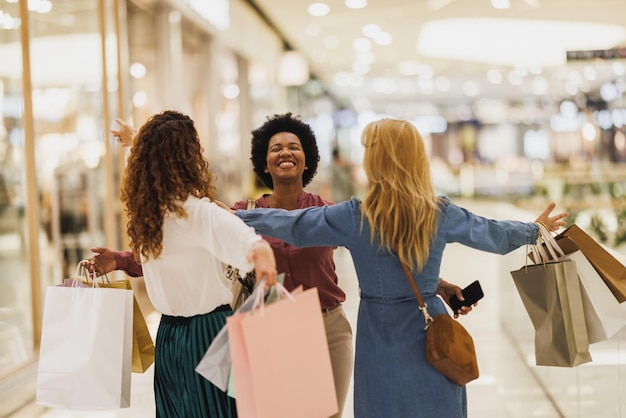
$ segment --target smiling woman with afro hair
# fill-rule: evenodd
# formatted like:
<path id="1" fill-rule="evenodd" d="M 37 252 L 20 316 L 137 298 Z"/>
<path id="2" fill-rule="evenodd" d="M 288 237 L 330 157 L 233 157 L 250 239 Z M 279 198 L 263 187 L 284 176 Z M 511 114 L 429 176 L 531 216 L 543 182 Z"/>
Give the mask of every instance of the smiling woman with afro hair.
<path id="1" fill-rule="evenodd" d="M 271 189 L 271 193 L 260 196 L 253 202 L 256 208 L 280 208 L 289 210 L 314 206 L 325 206 L 334 204 L 319 196 L 305 191 L 304 187 L 310 183 L 316 174 L 320 157 L 315 135 L 311 127 L 291 113 L 269 116 L 264 124 L 252 131 L 251 146 L 251 156 L 254 172 L 260 181 Z M 290 292 L 301 285 L 305 289 L 317 287 L 320 298 L 320 302 L 324 312 L 324 319 L 332 365 L 339 410 L 335 417 L 341 417 L 352 374 L 353 362 L 352 328 L 341 306 L 347 297 L 338 284 L 338 280 L 335 270 L 333 247 L 298 248 L 277 239 L 264 236 L 274 250 L 278 271 L 285 273 L 284 285 Z M 245 209 L 249 206 L 246 199 L 233 204 L 232 209 Z"/>
<path id="2" fill-rule="evenodd" d="M 273 189 L 273 179 L 267 169 L 266 159 L 270 140 L 275 134 L 282 132 L 289 132 L 294 134 L 300 141 L 306 160 L 306 165 L 307 169 L 303 172 L 302 178 L 303 188 L 309 184 L 316 174 L 320 158 L 315 135 L 311 127 L 298 118 L 292 116 L 292 112 L 283 114 L 277 114 L 268 118 L 266 122 L 258 128 L 252 131 L 251 152 L 251 159 L 253 166 L 253 171 L 267 188 Z"/>

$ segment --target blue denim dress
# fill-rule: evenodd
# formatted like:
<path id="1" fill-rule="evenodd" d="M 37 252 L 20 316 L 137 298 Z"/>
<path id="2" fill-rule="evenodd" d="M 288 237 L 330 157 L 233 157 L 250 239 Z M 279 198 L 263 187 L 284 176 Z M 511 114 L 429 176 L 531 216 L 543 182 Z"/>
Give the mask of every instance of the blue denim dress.
<path id="1" fill-rule="evenodd" d="M 466 389 L 450 381 L 429 364 L 425 355 L 425 322 L 398 258 L 392 253 L 380 248 L 378 240 L 370 240 L 370 228 L 366 218 L 361 225 L 361 202 L 355 197 L 349 201 L 330 206 L 288 211 L 279 209 L 259 209 L 251 211 L 237 211 L 237 215 L 261 234 L 272 236 L 299 247 L 316 246 L 345 246 L 351 253 L 359 282 L 361 297 L 357 319 L 354 377 L 354 418 L 462 418 L 467 416 Z M 505 254 L 519 247 L 536 241 L 538 229 L 535 224 L 515 221 L 497 221 L 478 216 L 454 204 L 443 195 L 440 199 L 437 235 L 431 247 L 428 261 L 420 273 L 414 273 L 414 278 L 427 304 L 431 316 L 447 312 L 443 302 L 436 295 L 443 252 L 447 243 L 455 242 L 483 251 Z"/>

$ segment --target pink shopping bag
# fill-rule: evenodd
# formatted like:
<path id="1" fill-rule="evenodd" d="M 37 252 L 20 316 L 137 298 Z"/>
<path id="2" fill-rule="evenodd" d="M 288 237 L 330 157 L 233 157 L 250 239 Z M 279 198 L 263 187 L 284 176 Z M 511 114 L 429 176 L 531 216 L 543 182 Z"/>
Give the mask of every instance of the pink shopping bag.
<path id="1" fill-rule="evenodd" d="M 243 418 L 291 418 L 296 416 L 300 418 L 323 418 L 333 415 L 338 409 L 329 352 L 317 289 L 313 288 L 297 294 L 289 294 L 282 300 L 249 312 L 228 317 L 227 323 L 233 370 L 238 415 Z"/>

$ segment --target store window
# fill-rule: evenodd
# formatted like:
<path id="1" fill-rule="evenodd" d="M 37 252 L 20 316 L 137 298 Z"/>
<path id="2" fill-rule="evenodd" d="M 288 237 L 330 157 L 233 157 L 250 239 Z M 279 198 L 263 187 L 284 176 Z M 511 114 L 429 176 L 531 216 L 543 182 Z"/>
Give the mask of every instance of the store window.
<path id="1" fill-rule="evenodd" d="M 97 0 L 67 0 L 48 2 L 49 10 L 30 10 L 32 91 L 37 178 L 41 201 L 40 213 L 44 235 L 40 249 L 43 287 L 74 275 L 78 262 L 90 254 L 89 247 L 104 243 L 102 190 L 105 184 L 101 159 L 105 152 L 103 139 L 108 127 L 103 126 L 102 49 Z"/>
<path id="2" fill-rule="evenodd" d="M 22 84 L 22 58 L 20 44 L 20 29 L 19 10 L 16 3 L 0 2 L 0 78 L 0 269 L 2 273 L 0 277 L 0 378 L 23 365 L 33 357 L 33 339 L 30 271 L 27 256 L 27 246 L 25 228 L 25 206 L 26 186 L 24 171 L 23 93 Z"/>

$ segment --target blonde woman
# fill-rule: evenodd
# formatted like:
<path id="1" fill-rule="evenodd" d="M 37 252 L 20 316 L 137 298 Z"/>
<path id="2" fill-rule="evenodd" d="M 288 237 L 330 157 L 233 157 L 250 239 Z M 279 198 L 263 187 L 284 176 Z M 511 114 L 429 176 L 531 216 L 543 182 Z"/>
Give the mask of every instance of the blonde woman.
<path id="1" fill-rule="evenodd" d="M 357 323 L 354 377 L 354 417 L 359 418 L 369 417 L 422 418 L 442 417 L 458 418 L 467 417 L 466 389 L 449 381 L 426 361 L 424 320 L 402 268 L 402 262 L 408 265 L 432 316 L 447 313 L 443 302 L 436 296 L 440 288 L 439 274 L 442 255 L 447 243 L 456 242 L 480 250 L 503 254 L 523 245 L 536 242 L 539 227 L 533 222 L 497 221 L 478 216 L 456 205 L 445 196 L 437 196 L 432 185 L 428 158 L 420 134 L 412 124 L 404 120 L 383 119 L 366 126 L 362 134 L 362 142 L 365 148 L 363 165 L 371 187 L 362 202 L 355 198 L 335 205 L 287 211 L 278 209 L 237 210 L 236 214 L 261 234 L 275 237 L 298 247 L 317 246 L 346 246 L 351 253 L 358 277 L 361 294 Z M 553 231 L 565 225 L 563 212 L 551 217 L 555 204 L 550 204 L 537 219 Z"/>

